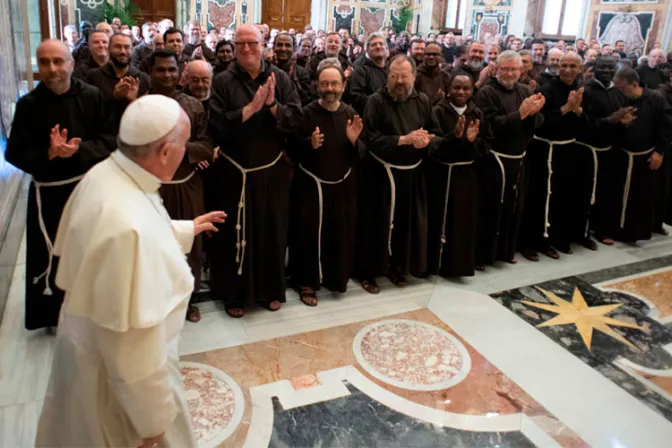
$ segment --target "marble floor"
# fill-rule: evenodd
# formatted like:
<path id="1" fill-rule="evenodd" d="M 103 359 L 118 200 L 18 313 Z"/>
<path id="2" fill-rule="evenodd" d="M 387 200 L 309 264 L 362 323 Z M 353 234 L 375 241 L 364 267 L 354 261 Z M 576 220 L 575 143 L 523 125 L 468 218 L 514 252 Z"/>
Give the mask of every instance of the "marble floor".
<path id="1" fill-rule="evenodd" d="M 658 237 L 636 245 L 601 246 L 597 253 L 575 247 L 575 254 L 556 261 L 544 258 L 537 264 L 522 260 L 515 266 L 501 264 L 466 280 L 414 279 L 408 287 L 399 289 L 383 281 L 381 294 L 372 297 L 353 282 L 345 295 L 320 294 L 320 305 L 314 309 L 302 305 L 293 291 L 288 291 L 288 301 L 278 313 L 252 310 L 241 321 L 228 318 L 220 304 L 207 300 L 200 304 L 203 319 L 197 324 L 187 323 L 181 338 L 182 370 L 195 429 L 201 447 L 434 447 L 669 447 L 672 434 L 672 237 Z M 50 370 L 53 339 L 42 332 L 27 332 L 23 327 L 24 261 L 21 249 L 0 330 L 0 447 L 31 447 Z"/>

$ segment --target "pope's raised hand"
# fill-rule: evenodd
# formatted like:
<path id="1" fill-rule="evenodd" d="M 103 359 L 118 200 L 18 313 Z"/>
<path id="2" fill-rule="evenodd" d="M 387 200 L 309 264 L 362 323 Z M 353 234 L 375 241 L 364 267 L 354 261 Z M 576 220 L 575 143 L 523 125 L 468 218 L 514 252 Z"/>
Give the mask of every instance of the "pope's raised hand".
<path id="1" fill-rule="evenodd" d="M 215 211 L 199 216 L 193 220 L 194 224 L 194 235 L 196 236 L 204 232 L 219 232 L 215 224 L 220 223 L 224 223 L 227 216 L 225 212 L 221 211 Z"/>

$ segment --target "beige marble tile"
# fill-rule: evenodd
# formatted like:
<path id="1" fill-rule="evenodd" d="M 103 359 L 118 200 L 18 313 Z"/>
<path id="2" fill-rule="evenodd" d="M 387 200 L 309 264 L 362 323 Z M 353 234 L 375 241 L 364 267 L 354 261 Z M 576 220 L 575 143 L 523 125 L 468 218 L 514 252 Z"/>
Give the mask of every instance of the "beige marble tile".
<path id="1" fill-rule="evenodd" d="M 26 448 L 34 446 L 36 429 L 42 406 L 42 400 L 23 403 L 18 405 L 3 407 L 0 408 L 0 446 L 8 448 Z"/>

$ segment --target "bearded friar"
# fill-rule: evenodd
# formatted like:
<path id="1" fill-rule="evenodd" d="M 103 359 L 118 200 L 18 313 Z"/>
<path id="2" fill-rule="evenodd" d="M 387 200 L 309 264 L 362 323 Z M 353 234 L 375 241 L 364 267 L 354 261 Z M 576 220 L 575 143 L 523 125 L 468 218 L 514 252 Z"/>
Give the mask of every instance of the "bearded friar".
<path id="1" fill-rule="evenodd" d="M 415 62 L 409 56 L 399 54 L 390 64 L 387 85 L 371 96 L 366 107 L 364 122 L 365 128 L 364 140 L 368 149 L 368 155 L 363 161 L 360 195 L 356 274 L 367 292 L 377 294 L 380 290 L 375 278 L 387 274 L 395 286 L 407 286 L 406 273 L 422 278 L 427 275 L 427 196 L 424 170 L 421 166 L 438 128 L 432 111 L 431 100 L 423 93 L 418 93 L 413 87 L 415 80 Z"/>
<path id="2" fill-rule="evenodd" d="M 25 327 L 29 330 L 56 327 L 64 294 L 53 282 L 59 262 L 53 256 L 52 248 L 62 211 L 72 191 L 88 169 L 108 156 L 115 146 L 114 135 L 106 135 L 107 123 L 104 98 L 99 90 L 73 77 L 74 60 L 65 44 L 56 40 L 46 40 L 37 49 L 36 58 L 42 82 L 32 91 L 19 100 L 6 150 L 7 161 L 32 176 L 33 180 L 29 189 L 26 237 L 26 300 Z"/>
<path id="3" fill-rule="evenodd" d="M 353 268 L 357 206 L 357 167 L 362 147 L 359 138 L 364 123 L 351 107 L 340 101 L 345 85 L 345 76 L 336 58 L 324 60 L 318 68 L 318 91 L 320 98 L 306 106 L 303 111 L 304 122 L 301 134 L 305 138 L 295 148 L 291 155 L 297 166 L 291 190 L 289 259 L 292 272 L 292 278 L 300 288 L 300 297 L 303 303 L 309 306 L 316 306 L 318 302 L 316 292 L 323 285 L 330 291 L 344 293 Z"/>
<path id="4" fill-rule="evenodd" d="M 217 76 L 213 84 L 210 106 L 210 128 L 216 145 L 221 148 L 220 157 L 211 169 L 221 182 L 213 192 L 213 206 L 236 214 L 236 225 L 226 227 L 212 239 L 211 282 L 213 299 L 224 301 L 227 313 L 234 318 L 242 318 L 245 305 L 260 304 L 272 311 L 277 311 L 286 299 L 285 257 L 288 232 L 290 172 L 282 153 L 288 149 L 286 137 L 300 128 L 302 121 L 302 111 L 298 94 L 287 74 L 278 68 L 262 60 L 262 37 L 259 29 L 251 25 L 244 25 L 238 28 L 235 39 L 236 59 L 227 71 Z"/>
<path id="5" fill-rule="evenodd" d="M 523 214 L 525 193 L 525 173 L 524 158 L 530 141 L 535 131 L 543 122 L 543 116 L 540 112 L 546 102 L 542 94 L 534 95 L 529 87 L 518 82 L 522 71 L 522 60 L 517 52 L 509 50 L 499 54 L 496 82 L 488 84 L 478 92 L 475 103 L 483 112 L 492 132 L 492 137 L 489 142 L 492 149 L 483 164 L 483 182 L 481 192 L 481 214 L 479 218 L 479 239 L 477 247 L 477 264 L 482 265 L 492 265 L 498 260 L 516 264 L 515 254 L 517 247 L 518 235 Z"/>
<path id="6" fill-rule="evenodd" d="M 110 117 L 110 131 L 113 135 L 117 133 L 121 117 L 129 104 L 149 91 L 151 83 L 150 77 L 146 74 L 141 72 L 131 65 L 132 42 L 131 37 L 120 33 L 115 33 L 110 40 L 109 55 L 109 62 L 102 67 L 91 71 L 86 76 L 86 81 L 101 90 L 105 99 Z"/>
<path id="7" fill-rule="evenodd" d="M 191 131 L 182 162 L 176 171 L 172 180 L 164 183 L 160 189 L 160 193 L 171 219 L 184 220 L 191 220 L 205 212 L 203 180 L 197 170 L 205 162 L 212 162 L 214 154 L 212 143 L 207 130 L 208 123 L 205 109 L 199 100 L 177 89 L 179 69 L 177 55 L 169 50 L 154 51 L 150 57 L 150 62 L 152 81 L 152 93 L 163 95 L 176 100 L 187 114 L 191 123 Z M 187 258 L 194 277 L 194 294 L 199 291 L 200 285 L 203 250 L 202 237 L 196 237 Z M 192 322 L 199 322 L 200 316 L 198 308 L 190 303 L 187 312 L 187 319 Z"/>
<path id="8" fill-rule="evenodd" d="M 568 254 L 572 253 L 571 243 L 576 242 L 591 250 L 597 250 L 597 244 L 588 237 L 588 217 L 592 193 L 593 155 L 587 148 L 575 144 L 578 131 L 583 125 L 585 119 L 581 105 L 584 89 L 579 87 L 579 77 L 581 70 L 581 61 L 577 54 L 566 54 L 561 57 L 559 64 L 559 75 L 541 86 L 540 93 L 545 97 L 545 104 L 542 110 L 545 120 L 541 127 L 537 129 L 526 160 L 529 171 L 529 180 L 521 244 L 523 256 L 531 261 L 538 261 L 538 251 L 553 259 L 559 259 L 558 251 Z"/>

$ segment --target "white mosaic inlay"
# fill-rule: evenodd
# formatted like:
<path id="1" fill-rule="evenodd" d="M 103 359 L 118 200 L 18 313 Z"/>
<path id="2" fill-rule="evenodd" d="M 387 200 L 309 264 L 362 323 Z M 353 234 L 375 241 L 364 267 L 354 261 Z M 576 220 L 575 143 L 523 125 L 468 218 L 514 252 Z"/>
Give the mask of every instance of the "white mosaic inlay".
<path id="1" fill-rule="evenodd" d="M 218 446 L 232 434 L 242 419 L 245 406 L 243 392 L 234 380 L 223 371 L 204 364 L 189 362 L 181 362 L 181 372 L 195 436 L 200 448 L 212 448 Z"/>
<path id="2" fill-rule="evenodd" d="M 451 387 L 463 380 L 471 369 L 471 360 L 465 346 L 456 338 L 442 329 L 422 322 L 410 320 L 385 320 L 368 325 L 356 335 L 353 345 L 354 353 L 359 364 L 369 373 L 380 380 L 397 387 L 414 390 L 439 390 Z"/>

